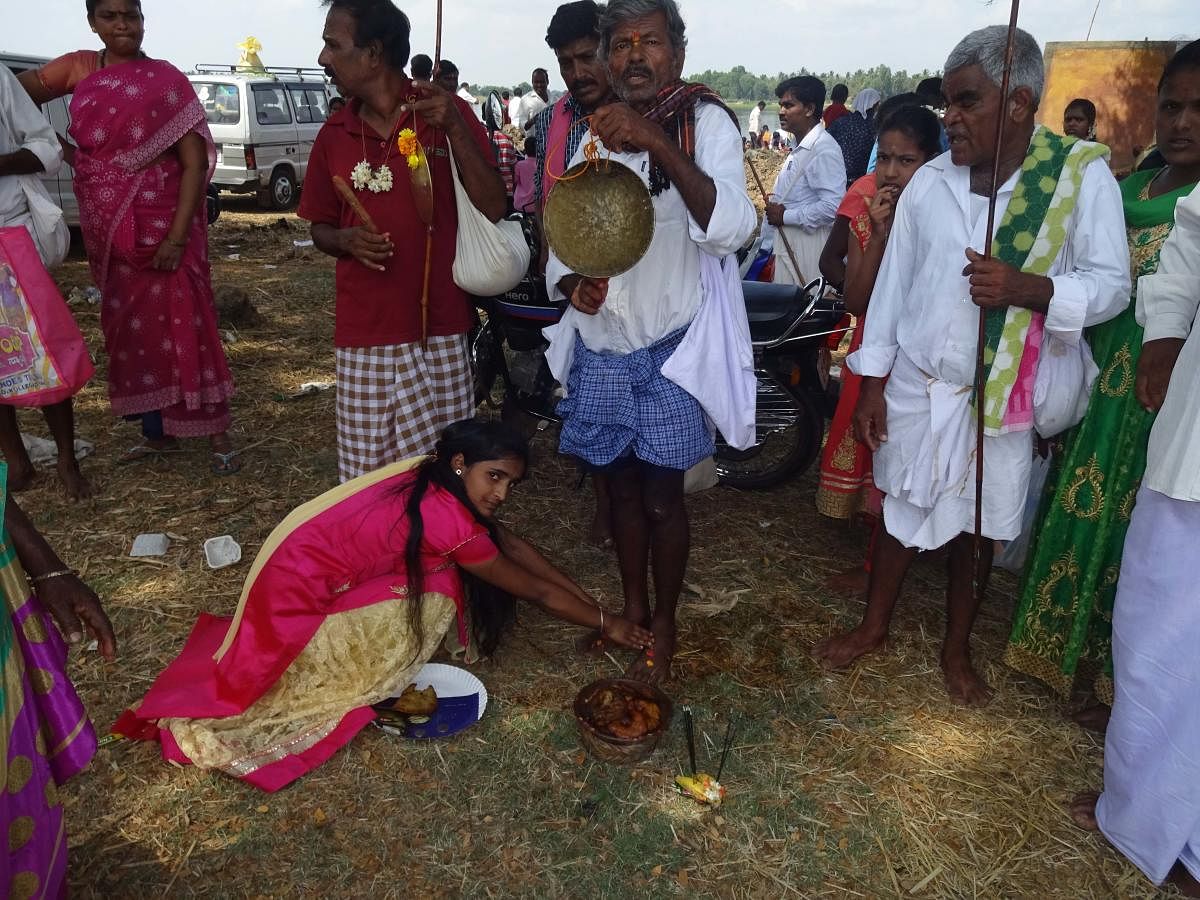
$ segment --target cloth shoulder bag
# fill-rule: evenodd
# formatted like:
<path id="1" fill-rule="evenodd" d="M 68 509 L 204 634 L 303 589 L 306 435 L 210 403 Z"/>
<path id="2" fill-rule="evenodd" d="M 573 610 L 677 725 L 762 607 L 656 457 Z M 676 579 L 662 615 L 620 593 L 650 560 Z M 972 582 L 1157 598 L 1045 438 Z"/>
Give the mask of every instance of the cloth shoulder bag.
<path id="1" fill-rule="evenodd" d="M 1099 375 L 1099 371 L 1086 340 L 1081 335 L 1074 346 L 1049 332 L 1044 332 L 1033 391 L 1033 407 L 1034 429 L 1044 438 L 1053 437 L 1078 424 L 1085 416 L 1092 393 Z"/>
<path id="2" fill-rule="evenodd" d="M 485 297 L 501 295 L 515 287 L 526 274 L 532 258 L 532 252 L 527 242 L 519 219 L 506 219 L 494 224 L 474 206 L 461 180 L 452 149 L 448 147 L 449 157 L 453 173 L 455 201 L 458 215 L 455 259 L 452 270 L 453 282 L 468 294 Z"/>

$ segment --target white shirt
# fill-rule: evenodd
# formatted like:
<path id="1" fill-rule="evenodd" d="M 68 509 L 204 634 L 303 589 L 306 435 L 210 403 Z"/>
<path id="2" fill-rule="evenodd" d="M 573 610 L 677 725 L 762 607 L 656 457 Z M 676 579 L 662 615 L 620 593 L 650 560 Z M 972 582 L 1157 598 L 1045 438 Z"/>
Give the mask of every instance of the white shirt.
<path id="1" fill-rule="evenodd" d="M 473 94 L 465 88 L 461 87 L 457 92 L 457 96 L 471 106 L 477 117 L 482 119 L 482 108 L 481 104 Z"/>
<path id="2" fill-rule="evenodd" d="M 41 162 L 47 175 L 58 173 L 63 161 L 62 151 L 53 127 L 30 98 L 13 73 L 5 65 L 0 65 L 0 154 L 10 154 L 23 149 L 31 151 Z M 2 176 L 0 180 L 0 228 L 26 223 L 29 213 L 27 199 L 21 183 L 22 176 Z"/>
<path id="3" fill-rule="evenodd" d="M 1150 489 L 1178 500 L 1200 501 L 1200 378 L 1200 322 L 1197 316 L 1200 305 L 1200 191 L 1199 187 L 1176 205 L 1174 229 L 1162 247 L 1157 273 L 1139 278 L 1136 317 L 1145 327 L 1143 343 L 1165 338 L 1182 338 L 1186 341 L 1173 370 L 1166 398 L 1153 426 L 1149 441 L 1147 469 L 1143 484 Z"/>
<path id="4" fill-rule="evenodd" d="M 508 102 L 508 113 L 511 124 L 517 127 L 521 127 L 520 116 L 520 108 L 522 97 L 512 96 Z"/>
<path id="5" fill-rule="evenodd" d="M 520 98 L 518 110 L 517 126 L 523 129 L 528 129 L 533 121 L 542 110 L 547 106 L 547 102 L 542 99 L 536 92 L 531 91 Z"/>
<path id="6" fill-rule="evenodd" d="M 927 376 L 964 387 L 974 382 L 979 309 L 970 301 L 969 282 L 963 274 L 966 247 L 983 248 L 986 215 L 972 222 L 969 167 L 953 165 L 948 151 L 919 169 L 902 194 L 871 301 L 862 347 L 847 360 L 853 372 L 879 378 L 888 375 L 900 349 Z M 1091 162 L 1084 171 L 1077 205 L 1069 221 L 1067 240 L 1047 273 L 1053 283 L 1053 294 L 1043 327 L 1074 346 L 1084 328 L 1115 317 L 1128 305 L 1130 292 L 1129 256 L 1120 191 L 1104 159 Z M 1001 223 L 1017 182 L 1019 170 L 998 191 L 996 223 Z"/>
<path id="7" fill-rule="evenodd" d="M 757 136 L 761 131 L 761 116 L 762 110 L 755 104 L 749 115 L 748 132 Z"/>
<path id="8" fill-rule="evenodd" d="M 777 177 L 772 194 L 775 201 L 784 204 L 783 224 L 812 231 L 832 225 L 836 217 L 837 209 L 845 195 L 847 178 L 842 150 L 836 140 L 828 135 L 823 124 L 818 123 L 805 136 L 787 158 Z M 765 221 L 762 230 L 764 248 L 773 246 L 776 228 Z"/>
<path id="9" fill-rule="evenodd" d="M 706 231 L 692 217 L 675 185 L 652 199 L 656 227 L 646 255 L 629 271 L 610 280 L 606 302 L 593 317 L 569 308 L 563 321 L 574 325 L 589 350 L 625 354 L 641 349 L 690 324 L 701 304 L 701 250 L 720 259 L 739 250 L 754 231 L 758 216 L 747 195 L 740 130 L 723 110 L 713 104 L 702 103 L 697 107 L 695 164 L 715 182 L 718 197 Z M 612 159 L 632 169 L 648 186 L 649 178 L 649 153 L 612 153 Z M 554 300 L 564 299 L 557 282 L 571 271 L 550 251 L 546 271 L 546 282 Z M 581 160 L 590 135 L 583 140 L 572 161 L 572 166 Z"/>

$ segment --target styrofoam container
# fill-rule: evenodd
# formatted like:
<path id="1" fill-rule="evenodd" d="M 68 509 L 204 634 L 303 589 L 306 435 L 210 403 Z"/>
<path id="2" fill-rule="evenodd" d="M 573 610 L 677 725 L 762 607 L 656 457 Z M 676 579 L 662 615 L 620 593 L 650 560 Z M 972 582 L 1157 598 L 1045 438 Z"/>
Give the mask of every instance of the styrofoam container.
<path id="1" fill-rule="evenodd" d="M 170 539 L 165 533 L 147 533 L 136 536 L 130 554 L 131 558 L 161 557 L 166 554 L 170 545 Z"/>
<path id="2" fill-rule="evenodd" d="M 242 559 L 242 550 L 239 544 L 229 535 L 207 539 L 204 544 L 204 552 L 206 561 L 210 568 L 219 569 L 234 565 Z"/>

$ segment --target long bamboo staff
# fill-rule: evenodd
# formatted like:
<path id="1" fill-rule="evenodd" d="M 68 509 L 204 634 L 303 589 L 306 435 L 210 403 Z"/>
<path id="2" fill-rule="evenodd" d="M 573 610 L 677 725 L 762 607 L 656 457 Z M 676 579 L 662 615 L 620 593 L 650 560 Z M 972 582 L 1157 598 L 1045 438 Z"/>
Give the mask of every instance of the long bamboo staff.
<path id="1" fill-rule="evenodd" d="M 976 417 L 976 458 L 974 544 L 974 589 L 976 602 L 982 602 L 986 574 L 983 570 L 983 532 L 982 525 L 984 470 L 985 400 L 986 377 L 984 356 L 986 337 L 986 325 L 987 309 L 979 309 L 975 383 Z M 1004 137 L 1020 0 L 1012 0 L 1001 88 L 1001 100 L 996 130 L 985 237 L 983 252 L 984 258 L 991 258 L 1000 173 L 1001 153 Z"/>
<path id="2" fill-rule="evenodd" d="M 786 252 L 797 275 L 798 283 L 802 286 L 807 283 L 801 270 L 794 252 L 781 226 L 777 231 L 778 235 L 782 242 Z M 765 206 L 769 201 L 769 195 L 752 159 L 747 155 L 745 160 L 760 191 Z"/>

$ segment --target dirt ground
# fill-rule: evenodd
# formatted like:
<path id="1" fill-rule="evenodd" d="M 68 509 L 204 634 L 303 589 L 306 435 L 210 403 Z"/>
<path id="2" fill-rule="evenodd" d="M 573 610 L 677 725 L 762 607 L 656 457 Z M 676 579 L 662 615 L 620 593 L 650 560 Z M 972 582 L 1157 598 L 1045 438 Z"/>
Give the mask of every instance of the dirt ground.
<path id="1" fill-rule="evenodd" d="M 577 631 L 527 609 L 496 659 L 477 667 L 492 699 L 482 723 L 446 743 L 411 744 L 370 729 L 303 781 L 271 797 L 228 778 L 165 765 L 150 745 L 121 742 L 104 747 L 92 767 L 67 789 L 72 894 L 81 897 L 265 897 L 308 896 L 435 897 L 1147 897 L 1155 895 L 1138 873 L 1102 842 L 1073 828 L 1064 807 L 1075 791 L 1101 785 L 1101 744 L 1063 719 L 1065 710 L 1046 690 L 999 665 L 1015 583 L 999 577 L 978 627 L 977 654 L 999 697 L 986 711 L 964 711 L 947 702 L 937 665 L 943 583 L 938 558 L 923 559 L 909 579 L 890 650 L 837 677 L 820 672 L 807 656 L 811 642 L 856 620 L 862 605 L 822 591 L 822 579 L 863 557 L 866 534 L 816 515 L 813 472 L 773 491 L 750 494 L 719 488 L 691 498 L 693 545 L 674 698 L 695 711 L 702 764 L 711 768 L 729 716 L 739 724 L 725 776 L 730 800 L 719 812 L 702 811 L 670 789 L 687 760 L 678 723 L 655 756 L 633 770 L 596 763 L 582 751 L 569 706 L 578 688 L 626 660 L 579 660 L 571 650 Z M 78 399 L 79 434 L 97 445 L 84 467 L 98 489 L 95 499 L 76 505 L 65 501 L 50 471 L 21 500 L 68 563 L 79 568 L 105 600 L 120 639 L 120 660 L 110 666 L 86 651 L 72 661 L 72 676 L 101 731 L 141 695 L 180 646 L 199 612 L 231 613 L 255 551 L 285 513 L 336 483 L 333 393 L 286 400 L 304 382 L 333 380 L 331 262 L 293 244 L 308 235 L 296 218 L 260 213 L 246 200 L 234 199 L 211 233 L 215 283 L 247 290 L 262 320 L 237 331 L 228 351 L 237 382 L 235 439 L 247 449 L 243 473 L 230 479 L 210 475 L 202 441 L 172 460 L 117 465 L 118 454 L 137 442 L 136 428 L 109 415 L 97 305 L 74 305 L 101 371 Z M 536 437 L 536 468 L 503 517 L 614 608 L 620 597 L 614 557 L 586 542 L 591 497 L 546 431 Z M 214 573 L 203 564 L 202 541 L 232 534 L 246 552 L 240 565 Z M 176 536 L 165 560 L 137 561 L 127 557 L 135 534 L 162 531 Z M 91 284 L 84 261 L 74 258 L 57 273 L 65 292 Z M 21 413 L 28 431 L 46 434 L 39 415 Z"/>

